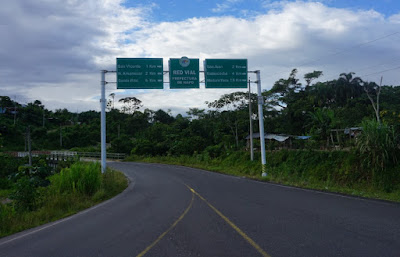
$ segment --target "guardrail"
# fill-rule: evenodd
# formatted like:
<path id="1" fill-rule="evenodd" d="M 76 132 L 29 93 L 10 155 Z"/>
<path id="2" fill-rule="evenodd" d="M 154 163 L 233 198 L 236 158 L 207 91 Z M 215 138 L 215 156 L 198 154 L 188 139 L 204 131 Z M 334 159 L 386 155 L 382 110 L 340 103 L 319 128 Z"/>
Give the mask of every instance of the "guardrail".
<path id="1" fill-rule="evenodd" d="M 91 158 L 101 159 L 101 153 L 99 152 L 85 152 L 63 151 L 32 151 L 32 155 L 33 157 L 37 157 L 42 155 L 46 155 L 48 159 L 57 160 L 66 160 L 72 158 L 76 156 L 82 157 Z M 125 158 L 126 154 L 122 153 L 107 153 L 107 159 L 115 159 L 120 160 Z M 8 154 L 12 156 L 22 158 L 27 156 L 30 154 L 27 152 L 9 152 L 6 154 Z"/>
<path id="2" fill-rule="evenodd" d="M 77 155 L 81 157 L 92 158 L 101 158 L 101 152 L 77 152 Z M 123 153 L 107 153 L 106 159 L 115 159 L 119 160 L 124 159 L 126 155 Z"/>

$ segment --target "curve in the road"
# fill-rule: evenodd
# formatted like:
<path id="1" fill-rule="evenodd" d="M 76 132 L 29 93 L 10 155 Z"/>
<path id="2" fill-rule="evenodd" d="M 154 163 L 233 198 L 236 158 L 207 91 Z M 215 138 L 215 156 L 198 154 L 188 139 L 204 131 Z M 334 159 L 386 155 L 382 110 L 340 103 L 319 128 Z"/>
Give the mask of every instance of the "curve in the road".
<path id="1" fill-rule="evenodd" d="M 115 198 L 86 211 L 61 221 L 5 238 L 0 239 L 0 256 L 14 257 L 33 256 L 49 257 L 90 256 L 174 256 L 269 256 L 348 256 L 380 256 L 391 257 L 400 256 L 400 205 L 341 196 L 287 187 L 178 166 L 155 164 L 129 163 L 109 163 L 113 168 L 123 171 L 132 182 L 124 192 Z"/>

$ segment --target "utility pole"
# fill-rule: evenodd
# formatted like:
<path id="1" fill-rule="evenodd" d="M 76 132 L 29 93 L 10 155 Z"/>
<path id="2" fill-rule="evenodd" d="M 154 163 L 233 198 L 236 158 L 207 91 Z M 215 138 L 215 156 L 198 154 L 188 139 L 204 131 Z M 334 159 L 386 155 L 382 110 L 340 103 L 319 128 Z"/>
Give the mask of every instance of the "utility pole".
<path id="1" fill-rule="evenodd" d="M 60 122 L 60 147 L 62 147 L 62 127 Z"/>
<path id="2" fill-rule="evenodd" d="M 250 145 L 251 161 L 255 160 L 254 159 L 254 155 L 253 140 L 253 132 L 252 115 L 252 109 L 251 92 L 251 82 L 249 77 L 249 113 L 250 133 Z"/>
<path id="3" fill-rule="evenodd" d="M 28 151 L 27 144 L 28 146 L 27 140 L 28 142 L 28 136 L 27 131 L 23 134 L 24 136 L 24 152 L 27 152 Z"/>
<path id="4" fill-rule="evenodd" d="M 31 143 L 30 127 L 29 125 L 27 128 L 27 133 L 28 149 L 28 153 L 29 163 L 30 171 L 31 173 L 32 162 L 32 158 Z"/>
<path id="5" fill-rule="evenodd" d="M 16 97 L 15 95 L 14 106 L 14 126 L 16 123 Z"/>
<path id="6" fill-rule="evenodd" d="M 79 124 L 79 110 L 77 109 L 76 111 L 77 115 L 76 119 L 76 123 Z"/>
<path id="7" fill-rule="evenodd" d="M 266 170 L 266 162 L 265 141 L 264 128 L 263 113 L 263 109 L 264 99 L 261 92 L 261 80 L 260 71 L 258 70 L 256 71 L 257 79 L 257 84 L 258 100 L 258 104 L 259 124 L 260 139 L 261 151 L 262 171 L 262 177 L 266 177 L 267 175 L 265 168 Z"/>

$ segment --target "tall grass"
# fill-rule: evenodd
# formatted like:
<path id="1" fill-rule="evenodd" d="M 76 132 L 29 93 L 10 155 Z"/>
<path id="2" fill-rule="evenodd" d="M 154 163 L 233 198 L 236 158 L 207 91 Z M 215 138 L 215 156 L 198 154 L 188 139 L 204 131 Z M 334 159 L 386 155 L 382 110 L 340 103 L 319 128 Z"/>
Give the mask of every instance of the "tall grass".
<path id="1" fill-rule="evenodd" d="M 64 169 L 60 173 L 50 177 L 51 185 L 58 193 L 71 192 L 78 192 L 90 196 L 94 194 L 101 186 L 102 180 L 101 172 L 101 168 L 99 163 L 86 163 L 78 162 L 74 164 L 69 168 Z"/>
<path id="2" fill-rule="evenodd" d="M 398 171 L 395 170 L 399 162 L 399 158 L 400 150 L 399 150 L 395 131 L 390 127 L 385 124 L 381 124 L 374 120 L 367 120 L 362 123 L 363 131 L 357 139 L 357 147 L 363 160 L 363 166 L 364 170 L 372 179 L 376 186 L 381 187 L 387 191 L 393 190 L 394 183 L 398 177 Z"/>
<path id="3" fill-rule="evenodd" d="M 63 170 L 59 173 L 48 178 L 51 182 L 48 187 L 33 188 L 34 199 L 29 198 L 29 202 L 23 197 L 20 199 L 15 198 L 14 202 L 7 204 L 0 204 L 0 237 L 6 236 L 19 231 L 33 227 L 62 218 L 94 205 L 102 201 L 110 198 L 123 191 L 127 186 L 127 178 L 120 172 L 108 169 L 103 175 L 101 172 L 101 166 L 97 163 L 82 163 L 78 162 Z M 15 188 L 13 192 L 20 195 L 25 194 L 27 190 L 24 186 L 29 184 L 26 179 L 20 184 L 21 190 Z M 20 208 L 25 204 L 28 208 Z M 32 191 L 31 187 L 27 188 Z"/>

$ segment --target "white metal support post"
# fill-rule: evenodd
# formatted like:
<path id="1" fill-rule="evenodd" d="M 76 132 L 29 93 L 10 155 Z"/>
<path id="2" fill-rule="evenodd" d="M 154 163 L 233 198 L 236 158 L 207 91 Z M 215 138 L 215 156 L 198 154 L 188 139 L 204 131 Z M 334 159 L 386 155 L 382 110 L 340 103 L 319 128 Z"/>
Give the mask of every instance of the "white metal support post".
<path id="1" fill-rule="evenodd" d="M 251 92 L 251 82 L 249 77 L 249 84 L 248 82 L 249 88 L 249 124 L 250 134 L 250 145 L 251 161 L 255 160 L 254 159 L 254 155 L 253 140 L 253 128 L 252 113 L 252 109 Z"/>
<path id="2" fill-rule="evenodd" d="M 267 176 L 266 169 L 266 162 L 265 141 L 264 128 L 263 111 L 263 107 L 264 101 L 263 97 L 261 93 L 261 81 L 260 70 L 255 71 L 255 72 L 257 76 L 257 81 L 258 101 L 258 105 L 259 125 L 260 138 L 261 152 L 262 172 L 262 177 L 266 177 Z"/>
<path id="3" fill-rule="evenodd" d="M 105 79 L 105 75 L 107 72 L 107 70 L 102 70 L 101 73 L 101 97 L 100 101 L 101 105 L 101 170 L 103 174 L 106 170 L 106 115 L 105 111 L 106 107 L 105 90 L 106 83 Z"/>

